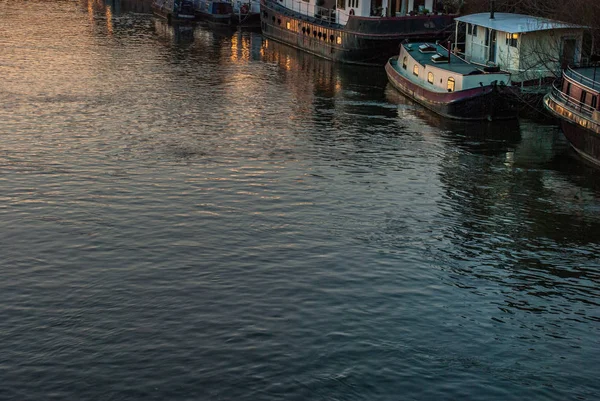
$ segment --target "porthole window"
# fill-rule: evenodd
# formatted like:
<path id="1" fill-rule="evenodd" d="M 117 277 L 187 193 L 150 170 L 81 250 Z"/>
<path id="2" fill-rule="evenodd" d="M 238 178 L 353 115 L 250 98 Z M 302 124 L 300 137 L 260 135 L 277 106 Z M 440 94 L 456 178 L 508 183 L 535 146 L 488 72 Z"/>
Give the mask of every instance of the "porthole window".
<path id="1" fill-rule="evenodd" d="M 447 83 L 447 88 L 448 92 L 453 92 L 455 89 L 455 79 L 451 77 L 449 77 Z"/>
<path id="2" fill-rule="evenodd" d="M 428 82 L 432 84 L 433 84 L 434 80 L 434 74 L 432 72 L 428 72 Z"/>
<path id="3" fill-rule="evenodd" d="M 413 73 L 415 76 L 419 76 L 419 67 L 416 63 L 413 68 Z"/>

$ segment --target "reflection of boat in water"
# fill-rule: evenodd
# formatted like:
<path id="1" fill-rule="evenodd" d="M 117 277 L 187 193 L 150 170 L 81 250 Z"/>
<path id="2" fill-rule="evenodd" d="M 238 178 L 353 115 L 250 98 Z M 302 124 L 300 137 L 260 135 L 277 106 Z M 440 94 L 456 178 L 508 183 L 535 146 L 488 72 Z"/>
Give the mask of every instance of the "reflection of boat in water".
<path id="1" fill-rule="evenodd" d="M 445 117 L 464 120 L 493 120 L 517 118 L 517 108 L 511 103 L 511 89 L 505 85 L 510 81 L 510 74 L 494 69 L 476 66 L 463 60 L 438 44 L 424 43 L 401 44 L 399 56 L 392 57 L 385 66 L 390 83 L 402 93 L 428 108 Z"/>
<path id="2" fill-rule="evenodd" d="M 154 28 L 159 37 L 165 38 L 174 43 L 181 44 L 190 43 L 194 41 L 194 24 L 168 24 L 165 20 L 161 19 L 155 19 Z"/>
<path id="3" fill-rule="evenodd" d="M 563 78 L 561 83 L 553 88 L 551 92 L 544 97 L 544 105 L 549 112 L 559 119 L 563 133 L 571 145 L 583 158 L 600 166 L 600 112 L 598 99 L 600 95 L 600 78 L 596 79 L 596 67 L 583 67 L 574 69 L 568 67 L 563 73 Z"/>
<path id="4" fill-rule="evenodd" d="M 453 20 L 453 15 L 434 15 L 426 13 L 419 15 L 406 15 L 399 11 L 392 15 L 392 7 L 387 7 L 387 0 L 311 0 L 261 0 L 261 28 L 265 36 L 327 59 L 346 63 L 376 65 L 383 66 L 391 56 L 397 54 L 398 45 L 405 39 L 418 40 L 428 40 L 443 39 L 448 33 L 447 29 Z M 428 0 L 424 2 L 432 9 L 433 1 Z"/>
<path id="5" fill-rule="evenodd" d="M 154 0 L 152 4 L 152 9 L 154 14 L 164 18 L 169 22 L 192 21 L 195 19 L 194 4 L 192 0 Z"/>
<path id="6" fill-rule="evenodd" d="M 502 155 L 514 150 L 519 144 L 521 140 L 521 126 L 518 119 L 505 120 L 501 124 L 485 121 L 469 121 L 450 119 L 431 112 L 415 101 L 404 96 L 394 89 L 391 84 L 385 89 L 386 98 L 389 102 L 398 106 L 397 116 L 403 120 L 419 126 L 422 134 L 427 136 L 427 132 L 423 128 L 423 123 L 433 129 L 429 135 L 442 138 L 446 142 L 471 153 L 484 154 L 489 156 Z"/>

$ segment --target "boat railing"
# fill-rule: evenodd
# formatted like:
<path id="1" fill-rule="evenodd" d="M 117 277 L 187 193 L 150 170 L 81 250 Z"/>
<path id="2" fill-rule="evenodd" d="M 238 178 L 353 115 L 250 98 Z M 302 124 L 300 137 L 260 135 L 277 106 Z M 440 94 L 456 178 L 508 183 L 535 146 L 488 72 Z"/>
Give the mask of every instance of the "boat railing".
<path id="1" fill-rule="evenodd" d="M 273 2 L 294 12 L 296 12 L 309 18 L 314 18 L 331 25 L 338 22 L 337 10 L 318 6 L 301 0 L 278 0 Z"/>
<path id="2" fill-rule="evenodd" d="M 569 66 L 563 72 L 566 77 L 570 78 L 575 81 L 580 83 L 585 86 L 593 90 L 597 90 L 600 89 L 600 82 L 594 80 L 579 73 L 573 69 Z"/>
<path id="3" fill-rule="evenodd" d="M 587 117 L 593 117 L 595 109 L 592 107 L 564 93 L 561 89 L 557 87 L 555 82 L 552 87 L 551 93 L 550 93 L 557 103 L 559 103 L 575 112 L 578 112 L 583 115 Z"/>

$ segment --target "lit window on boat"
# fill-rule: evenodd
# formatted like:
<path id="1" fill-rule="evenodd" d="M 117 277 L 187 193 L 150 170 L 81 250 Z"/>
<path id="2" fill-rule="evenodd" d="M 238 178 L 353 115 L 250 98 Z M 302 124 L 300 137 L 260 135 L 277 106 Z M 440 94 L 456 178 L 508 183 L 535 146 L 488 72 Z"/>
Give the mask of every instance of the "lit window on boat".
<path id="1" fill-rule="evenodd" d="M 346 6 L 345 0 L 337 0 L 337 8 L 340 9 L 341 9 L 345 10 Z"/>
<path id="2" fill-rule="evenodd" d="M 289 30 L 291 26 L 290 22 L 288 22 L 290 21 L 286 22 L 286 28 Z"/>
<path id="3" fill-rule="evenodd" d="M 507 33 L 506 36 L 506 44 L 512 47 L 517 47 L 518 39 L 519 36 L 518 33 Z"/>
<path id="4" fill-rule="evenodd" d="M 447 81 L 447 88 L 448 92 L 453 92 L 455 89 L 455 79 L 451 77 L 449 77 Z"/>
<path id="5" fill-rule="evenodd" d="M 339 35 L 337 38 L 337 44 L 340 45 L 342 44 L 342 39 Z"/>
<path id="6" fill-rule="evenodd" d="M 433 84 L 434 80 L 434 74 L 431 72 L 429 72 L 428 75 L 428 82 L 432 84 Z"/>
<path id="7" fill-rule="evenodd" d="M 419 68 L 417 64 L 415 64 L 413 68 L 413 73 L 415 76 L 419 76 Z"/>
<path id="8" fill-rule="evenodd" d="M 403 59 L 403 63 L 402 65 L 404 69 L 407 69 L 407 56 L 404 56 Z"/>

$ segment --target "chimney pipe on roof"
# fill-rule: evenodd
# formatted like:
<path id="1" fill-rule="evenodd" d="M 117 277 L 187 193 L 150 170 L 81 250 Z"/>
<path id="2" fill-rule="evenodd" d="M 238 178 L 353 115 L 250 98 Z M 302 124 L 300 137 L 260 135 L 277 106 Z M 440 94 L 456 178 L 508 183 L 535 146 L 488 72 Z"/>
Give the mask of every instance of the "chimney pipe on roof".
<path id="1" fill-rule="evenodd" d="M 495 0 L 490 0 L 490 19 L 494 19 L 495 17 Z"/>

